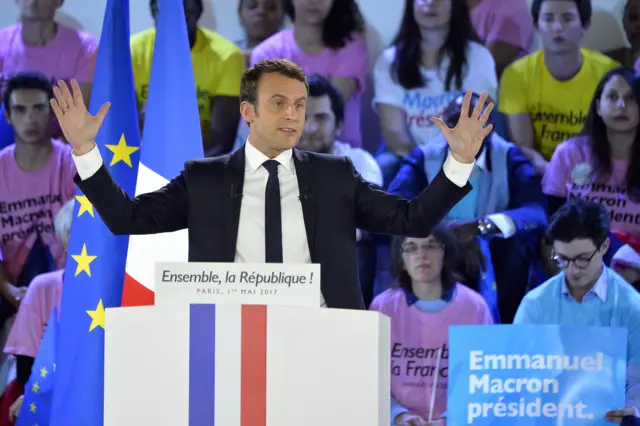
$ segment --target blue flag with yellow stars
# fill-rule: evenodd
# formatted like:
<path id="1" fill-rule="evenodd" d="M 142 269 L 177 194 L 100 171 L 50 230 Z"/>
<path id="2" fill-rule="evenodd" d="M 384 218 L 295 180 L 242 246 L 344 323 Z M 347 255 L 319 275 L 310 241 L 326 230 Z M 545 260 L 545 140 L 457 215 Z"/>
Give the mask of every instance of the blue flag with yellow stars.
<path id="1" fill-rule="evenodd" d="M 106 308 L 120 306 L 128 244 L 128 236 L 115 236 L 108 229 L 85 196 L 78 191 L 71 230 L 62 297 L 57 369 L 50 424 L 54 426 L 99 426 L 103 424 L 104 382 L 104 333 Z M 105 102 L 111 102 L 111 108 L 97 136 L 96 142 L 108 171 L 119 186 L 130 195 L 134 196 L 139 160 L 140 137 L 129 43 L 130 29 L 129 14 L 129 0 L 108 0 L 102 29 L 89 111 L 94 115 Z"/>
<path id="2" fill-rule="evenodd" d="M 25 387 L 24 400 L 16 422 L 14 426 L 48 426 L 50 423 L 51 405 L 55 379 L 59 322 L 58 321 L 58 311 L 54 308 L 48 321 L 46 329 L 36 358 L 32 368 L 30 378 Z"/>

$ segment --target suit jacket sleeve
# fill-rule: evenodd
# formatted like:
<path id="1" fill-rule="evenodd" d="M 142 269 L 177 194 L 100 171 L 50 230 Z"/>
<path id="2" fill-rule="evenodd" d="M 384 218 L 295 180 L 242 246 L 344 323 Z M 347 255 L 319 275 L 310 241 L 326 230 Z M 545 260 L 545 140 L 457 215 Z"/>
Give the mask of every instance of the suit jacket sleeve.
<path id="1" fill-rule="evenodd" d="M 546 205 L 546 198 L 542 191 L 541 183 L 541 179 L 535 172 L 534 168 L 518 147 L 513 147 L 508 151 L 507 158 L 507 165 L 509 177 L 509 196 L 510 200 L 507 210 L 500 212 L 510 217 L 514 224 L 517 231 L 526 231 L 543 228 L 547 226 Z"/>
<path id="2" fill-rule="evenodd" d="M 422 238 L 428 237 L 432 231 L 455 205 L 471 190 L 471 186 L 468 182 L 464 187 L 460 187 L 450 181 L 442 170 L 419 195 L 410 200 L 406 198 L 388 193 L 377 186 L 367 182 L 358 174 L 350 161 L 346 159 L 354 189 L 356 216 L 356 227 L 372 232 L 386 234 L 408 236 Z"/>
<path id="3" fill-rule="evenodd" d="M 418 147 L 413 150 L 404 160 L 396 176 L 389 185 L 388 189 L 389 193 L 401 196 L 407 199 L 411 199 L 419 195 L 421 191 L 425 189 L 428 185 L 428 180 L 424 168 L 424 154 L 421 148 Z"/>
<path id="4" fill-rule="evenodd" d="M 159 190 L 132 198 L 116 184 L 104 165 L 90 178 L 83 180 L 76 174 L 74 180 L 80 189 L 93 205 L 106 225 L 113 234 L 120 235 L 151 234 L 176 231 L 187 227 L 188 195 L 185 176 L 188 165 L 187 163 L 183 172 Z"/>

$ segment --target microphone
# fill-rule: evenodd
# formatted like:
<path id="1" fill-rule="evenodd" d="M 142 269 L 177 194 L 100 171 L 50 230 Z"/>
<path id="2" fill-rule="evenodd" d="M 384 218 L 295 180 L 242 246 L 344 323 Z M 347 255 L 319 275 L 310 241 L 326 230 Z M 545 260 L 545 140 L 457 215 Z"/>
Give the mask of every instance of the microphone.
<path id="1" fill-rule="evenodd" d="M 301 202 L 308 201 L 311 199 L 311 195 L 310 188 L 307 186 L 306 186 L 301 189 L 299 199 Z"/>
<path id="2" fill-rule="evenodd" d="M 238 185 L 232 185 L 230 189 L 230 195 L 229 193 L 230 198 L 235 199 L 239 199 L 243 197 L 242 190 Z"/>

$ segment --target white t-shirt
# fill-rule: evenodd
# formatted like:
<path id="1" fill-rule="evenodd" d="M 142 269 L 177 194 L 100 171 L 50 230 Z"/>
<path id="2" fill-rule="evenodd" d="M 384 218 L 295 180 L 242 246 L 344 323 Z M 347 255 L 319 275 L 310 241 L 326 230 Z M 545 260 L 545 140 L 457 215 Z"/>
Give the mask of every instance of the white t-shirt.
<path id="1" fill-rule="evenodd" d="M 439 133 L 439 129 L 430 121 L 430 117 L 441 115 L 445 107 L 454 99 L 465 91 L 470 90 L 478 94 L 485 92 L 495 101 L 497 97 L 497 90 L 498 84 L 493 57 L 487 48 L 477 42 L 470 42 L 467 49 L 467 68 L 463 75 L 462 90 L 445 91 L 445 84 L 446 73 L 450 63 L 449 58 L 445 58 L 440 65 L 439 69 L 430 70 L 423 68 L 422 73 L 427 83 L 425 87 L 407 90 L 394 80 L 391 71 L 391 66 L 395 57 L 396 50 L 394 46 L 385 50 L 377 60 L 374 69 L 374 82 L 375 96 L 373 101 L 374 109 L 377 104 L 386 104 L 400 108 L 407 114 L 407 122 L 410 132 L 416 144 L 421 145 L 428 144 Z M 456 86 L 454 78 L 451 86 Z"/>
<path id="2" fill-rule="evenodd" d="M 383 185 L 383 179 L 381 170 L 374 157 L 367 151 L 361 148 L 353 147 L 349 144 L 338 141 L 335 141 L 332 153 L 333 155 L 344 156 L 348 157 L 352 162 L 355 169 L 366 181 L 381 186 Z"/>

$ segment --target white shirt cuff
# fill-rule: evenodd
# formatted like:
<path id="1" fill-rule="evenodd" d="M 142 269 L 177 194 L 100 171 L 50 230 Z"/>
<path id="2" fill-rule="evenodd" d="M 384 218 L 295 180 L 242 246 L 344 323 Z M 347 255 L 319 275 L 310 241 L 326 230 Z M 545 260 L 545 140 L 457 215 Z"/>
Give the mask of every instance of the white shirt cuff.
<path id="1" fill-rule="evenodd" d="M 454 159 L 451 153 L 449 153 L 445 161 L 443 166 L 443 170 L 445 175 L 449 180 L 455 184 L 460 187 L 464 187 L 467 183 L 472 173 L 475 162 L 471 163 L 461 163 Z"/>
<path id="2" fill-rule="evenodd" d="M 501 232 L 503 238 L 509 238 L 513 236 L 516 232 L 516 227 L 512 219 L 508 215 L 501 213 L 487 215 L 487 219 L 491 220 L 495 225 Z"/>
<path id="3" fill-rule="evenodd" d="M 96 144 L 88 153 L 83 155 L 77 156 L 72 151 L 72 157 L 76 167 L 77 172 L 81 180 L 86 180 L 93 176 L 100 168 L 104 164 L 99 150 Z"/>

